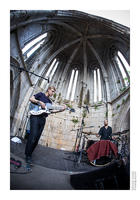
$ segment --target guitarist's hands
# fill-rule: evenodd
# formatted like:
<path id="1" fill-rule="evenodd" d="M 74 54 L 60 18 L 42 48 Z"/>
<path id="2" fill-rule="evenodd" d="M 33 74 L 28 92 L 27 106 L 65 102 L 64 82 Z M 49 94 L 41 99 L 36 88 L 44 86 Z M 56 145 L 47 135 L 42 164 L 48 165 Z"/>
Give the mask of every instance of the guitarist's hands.
<path id="1" fill-rule="evenodd" d="M 65 104 L 61 110 L 62 111 L 64 111 L 67 107 Z"/>
<path id="2" fill-rule="evenodd" d="M 34 103 L 35 103 L 41 106 L 43 110 L 44 108 L 45 110 L 45 106 L 46 106 L 44 102 L 43 104 L 43 102 L 36 99 L 35 98 L 33 95 L 30 99 L 31 102 Z"/>
<path id="3" fill-rule="evenodd" d="M 41 101 L 37 102 L 39 103 L 42 109 L 45 109 L 45 105 L 46 107 L 45 103 L 44 103 Z"/>

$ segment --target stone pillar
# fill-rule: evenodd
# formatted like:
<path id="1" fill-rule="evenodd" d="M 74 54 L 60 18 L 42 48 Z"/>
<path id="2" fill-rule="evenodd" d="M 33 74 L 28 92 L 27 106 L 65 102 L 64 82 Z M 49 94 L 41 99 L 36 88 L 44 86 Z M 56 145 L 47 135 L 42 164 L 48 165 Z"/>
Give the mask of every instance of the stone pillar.
<path id="1" fill-rule="evenodd" d="M 87 62 L 86 47 L 86 38 L 84 38 L 83 41 L 83 56 L 84 70 L 83 86 L 83 99 L 85 99 L 85 96 L 87 92 L 87 77 L 88 79 L 87 74 Z"/>
<path id="2" fill-rule="evenodd" d="M 108 77 L 104 77 L 106 89 L 107 97 L 107 101 L 110 102 L 111 101 L 110 94 L 109 84 Z"/>
<path id="3" fill-rule="evenodd" d="M 61 80 L 63 72 L 65 67 L 65 63 L 61 62 L 60 61 L 58 68 L 58 75 L 56 80 L 56 84 L 55 85 L 57 90 L 58 90 Z"/>
<path id="4" fill-rule="evenodd" d="M 80 94 L 82 82 L 81 82 L 83 79 L 83 75 L 82 66 L 81 69 L 79 71 L 77 82 L 75 94 L 76 103 L 78 104 L 79 102 Z"/>
<path id="5" fill-rule="evenodd" d="M 102 75 L 102 71 L 100 74 L 101 82 L 101 92 L 102 98 L 101 99 L 103 102 L 106 101 L 106 89 L 104 84 L 104 80 Z"/>
<path id="6" fill-rule="evenodd" d="M 107 105 L 108 109 L 107 107 L 108 115 L 108 120 L 109 126 L 113 127 L 112 126 L 112 107 L 110 103 L 107 103 Z"/>
<path id="7" fill-rule="evenodd" d="M 112 78 L 112 83 L 111 84 L 113 87 L 114 98 L 119 95 L 120 92 L 119 89 L 117 82 L 118 81 L 117 74 L 115 70 L 115 66 L 114 65 L 112 66 L 113 63 L 109 63 L 109 68 L 111 71 L 110 72 L 110 76 L 113 75 Z"/>
<path id="8" fill-rule="evenodd" d="M 65 86 L 63 82 L 63 88 L 61 88 L 61 90 L 63 94 L 64 95 L 62 95 L 65 100 L 67 95 L 69 85 L 70 83 L 71 73 L 72 71 L 70 67 L 69 70 L 68 70 L 66 75 L 65 73 L 65 81 L 66 79 L 65 84 Z M 73 84 L 72 83 L 72 85 L 73 85 Z M 70 99 L 70 98 L 69 97 L 69 99 Z"/>
<path id="9" fill-rule="evenodd" d="M 118 64 L 114 58 L 114 67 L 115 67 L 118 74 L 118 80 L 120 81 L 120 85 L 118 82 L 116 83 L 120 86 L 119 89 L 123 88 L 125 85 L 121 72 L 119 68 Z"/>
<path id="10" fill-rule="evenodd" d="M 93 105 L 94 97 L 94 86 L 93 88 L 94 84 L 94 81 L 93 83 L 94 77 L 93 69 L 92 71 L 90 68 L 90 71 L 88 75 L 89 75 L 89 82 L 88 86 L 90 95 L 90 99 L 89 103 L 92 105 Z"/>

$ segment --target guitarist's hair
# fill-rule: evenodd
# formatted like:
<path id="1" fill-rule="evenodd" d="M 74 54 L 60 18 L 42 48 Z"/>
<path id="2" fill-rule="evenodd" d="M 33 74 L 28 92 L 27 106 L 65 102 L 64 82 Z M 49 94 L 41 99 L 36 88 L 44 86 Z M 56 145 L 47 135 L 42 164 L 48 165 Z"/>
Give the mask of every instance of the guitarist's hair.
<path id="1" fill-rule="evenodd" d="M 49 86 L 47 90 L 47 91 L 53 89 L 55 92 L 56 90 L 57 89 L 53 86 Z"/>

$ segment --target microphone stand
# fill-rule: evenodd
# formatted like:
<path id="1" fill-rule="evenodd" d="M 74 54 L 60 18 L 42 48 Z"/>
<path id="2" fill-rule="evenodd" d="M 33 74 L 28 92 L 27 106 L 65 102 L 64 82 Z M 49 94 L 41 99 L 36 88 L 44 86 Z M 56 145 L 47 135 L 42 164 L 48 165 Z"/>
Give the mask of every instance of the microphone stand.
<path id="1" fill-rule="evenodd" d="M 76 159 L 79 164 L 81 161 L 84 148 L 85 144 L 85 139 L 86 137 L 85 136 L 83 137 L 83 133 L 84 123 L 84 119 L 86 115 L 83 114 L 81 125 L 79 129 L 77 131 L 76 139 L 74 147 L 74 153 L 76 153 L 76 154 L 80 152 L 80 154 L 78 158 L 79 159 Z M 85 108 L 84 106 L 85 109 L 86 114 L 88 112 L 89 114 L 89 110 L 87 105 Z M 82 137 L 84 138 L 83 139 L 81 150 L 79 151 L 80 146 Z M 78 143 L 77 148 L 76 146 L 78 140 Z M 78 139 L 78 137 L 79 138 L 79 142 Z"/>
<path id="2" fill-rule="evenodd" d="M 85 114 L 84 114 L 83 114 L 81 123 L 80 128 L 77 129 L 76 139 L 75 142 L 73 152 L 72 154 L 75 155 L 74 158 L 75 159 L 70 161 L 74 161 L 75 165 L 77 163 L 78 165 L 81 161 L 84 149 L 85 143 L 85 139 L 89 139 L 85 136 L 85 133 L 83 136 L 84 131 L 83 133 L 84 123 L 84 118 L 87 116 L 85 115 L 87 112 L 89 113 L 89 111 L 88 106 L 87 106 L 82 108 L 86 109 L 84 111 Z M 86 127 L 88 128 L 93 127 L 95 126 L 89 126 L 91 127 Z M 81 144 L 81 150 L 79 150 L 80 146 Z M 81 139 L 82 141 L 82 146 L 81 143 Z M 83 141 L 82 139 L 83 137 Z M 78 142 L 78 146 L 77 144 Z M 70 160 L 69 158 L 68 160 Z"/>

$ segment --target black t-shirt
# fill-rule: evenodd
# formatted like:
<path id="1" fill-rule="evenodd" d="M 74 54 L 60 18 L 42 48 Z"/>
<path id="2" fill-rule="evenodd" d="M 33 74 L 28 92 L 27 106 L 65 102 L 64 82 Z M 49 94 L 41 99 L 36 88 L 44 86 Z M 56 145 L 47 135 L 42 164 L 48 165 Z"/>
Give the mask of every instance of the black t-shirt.
<path id="1" fill-rule="evenodd" d="M 40 92 L 34 95 L 35 99 L 36 99 L 43 102 L 44 103 L 48 103 L 52 104 L 52 101 L 48 98 L 50 97 L 47 97 L 44 93 Z M 46 113 L 44 113 L 38 116 L 46 117 L 49 115 Z"/>
<path id="2" fill-rule="evenodd" d="M 35 96 L 35 100 L 36 99 L 43 102 L 44 103 L 48 103 L 52 104 L 52 101 L 48 98 L 50 97 L 47 97 L 44 93 L 40 92 L 34 95 Z"/>
<path id="3" fill-rule="evenodd" d="M 100 140 L 112 140 L 112 129 L 109 125 L 107 129 L 106 129 L 104 125 L 103 127 L 101 127 L 99 131 L 99 135 L 101 136 Z"/>

